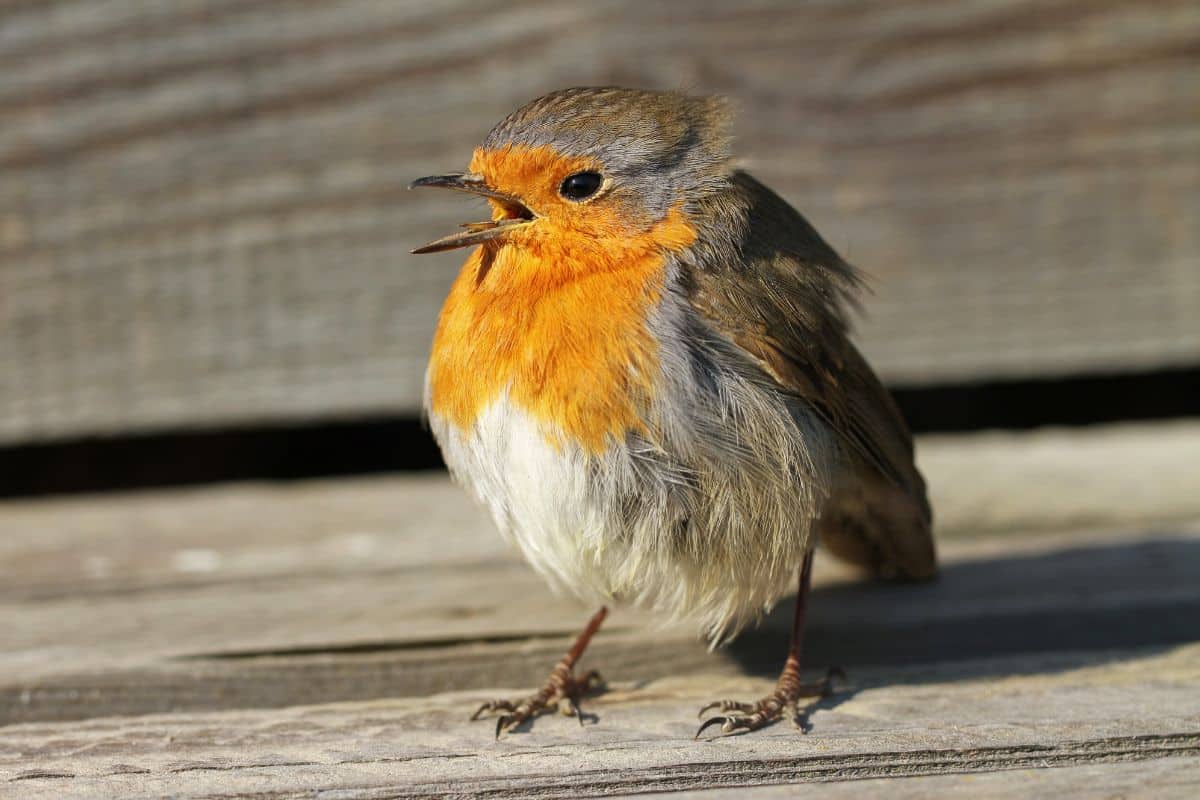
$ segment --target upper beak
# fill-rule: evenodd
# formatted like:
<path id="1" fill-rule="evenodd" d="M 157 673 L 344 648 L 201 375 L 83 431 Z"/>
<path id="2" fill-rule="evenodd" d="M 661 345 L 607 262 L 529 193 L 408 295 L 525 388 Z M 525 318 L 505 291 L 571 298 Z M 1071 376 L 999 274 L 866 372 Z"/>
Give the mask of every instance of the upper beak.
<path id="1" fill-rule="evenodd" d="M 468 173 L 454 173 L 420 178 L 410 183 L 408 188 L 429 187 L 445 188 L 469 193 L 497 201 L 505 211 L 506 216 L 498 220 L 463 224 L 465 231 L 438 239 L 411 251 L 415 254 L 438 252 L 472 245 L 499 237 L 511 230 L 531 223 L 536 216 L 518 198 L 488 187 L 481 176 Z"/>

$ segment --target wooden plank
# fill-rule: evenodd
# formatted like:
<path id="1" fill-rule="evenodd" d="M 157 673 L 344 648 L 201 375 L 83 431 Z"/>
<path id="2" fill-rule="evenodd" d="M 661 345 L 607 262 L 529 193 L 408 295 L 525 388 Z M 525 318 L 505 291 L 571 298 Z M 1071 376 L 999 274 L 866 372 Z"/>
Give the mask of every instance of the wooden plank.
<path id="1" fill-rule="evenodd" d="M 254 708 L 408 695 L 527 682 L 554 663 L 586 615 L 585 609 L 556 600 L 527 569 L 501 568 L 344 577 L 334 588 L 319 580 L 297 579 L 280 588 L 253 581 L 221 583 L 203 591 L 178 589 L 102 598 L 0 605 L 6 648 L 0 663 L 0 723 L 149 713 L 173 709 Z M 1008 656 L 1158 646 L 1200 640 L 1200 590 L 1193 579 L 1200 566 L 1200 523 L 1183 533 L 1127 531 L 1101 537 L 1090 531 L 1029 541 L 989 540 L 945 546 L 948 561 L 943 578 L 931 587 L 895 587 L 848 580 L 829 564 L 820 565 L 808 640 L 815 667 L 852 664 L 857 680 L 897 666 Z M 687 626 L 658 630 L 645 615 L 621 610 L 595 644 L 589 658 L 614 680 L 643 681 L 690 673 L 772 675 L 786 647 L 791 610 L 785 602 L 760 626 L 723 651 L 710 654 Z M 463 611 L 462 596 L 481 597 Z"/>
<path id="2" fill-rule="evenodd" d="M 995 678 L 997 672 L 1021 673 L 1023 659 L 993 665 L 981 674 L 941 675 L 936 669 L 913 675 L 906 685 L 856 686 L 824 702 L 808 717 L 813 731 L 806 736 L 785 725 L 713 742 L 693 742 L 694 710 L 715 692 L 737 694 L 764 692 L 771 682 L 761 679 L 674 678 L 635 687 L 623 686 L 589 703 L 594 717 L 583 727 L 564 717 L 540 719 L 533 729 L 493 743 L 490 724 L 467 724 L 464 713 L 488 693 L 475 693 L 261 711 L 165 715 L 0 727 L 0 785 L 15 797 L 238 797 L 242 798 L 341 797 L 582 797 L 641 792 L 987 772 L 1001 770 L 1182 760 L 1192 781 L 1200 754 L 1200 652 L 1195 645 L 1153 654 L 1109 653 L 1062 671 Z M 1066 796 L 1088 796 L 1083 786 Z"/>
<path id="3" fill-rule="evenodd" d="M 939 536 L 965 536 L 982 532 L 1024 531 L 1091 526 L 1143 526 L 1200 514 L 1200 458 L 1200 425 L 1191 420 L 1169 423 L 1099 426 L 1076 429 L 1044 429 L 1030 433 L 984 433 L 965 436 L 918 436 L 917 460 L 928 481 Z"/>
<path id="4" fill-rule="evenodd" d="M 45 499 L 0 501 L 0 589 L 0 601 L 151 590 L 157 586 L 257 578 L 339 575 L 439 565 L 490 563 L 514 558 L 483 512 L 439 472 L 412 476 L 270 484 L 251 484 L 124 494 Z M 983 532 L 1127 526 L 1200 517 L 1200 462 L 1200 422 L 1178 422 L 1027 432 L 918 437 L 917 458 L 930 486 L 939 537 L 964 537 Z"/>
<path id="5" fill-rule="evenodd" d="M 1050 769 L 1044 766 L 987 773 L 974 773 L 913 777 L 901 779 L 880 778 L 832 782 L 804 788 L 805 796 L 828 800 L 839 798 L 886 797 L 892 800 L 921 800 L 932 797 L 960 796 L 983 797 L 993 800 L 1023 800 L 1030 797 L 1086 797 L 1101 794 L 1112 797 L 1175 800 L 1190 800 L 1200 794 L 1200 759 L 1184 757 L 1138 762 L 1114 762 Z M 798 791 L 794 786 L 749 787 L 678 792 L 671 796 L 677 800 L 736 798 L 750 800 L 792 800 Z"/>
<path id="6" fill-rule="evenodd" d="M 845 254 L 877 276 L 862 343 L 887 377 L 909 383 L 1197 364 L 1200 357 L 1200 161 L 1200 84 L 1200 10 L 1192 0 L 1014 3 L 1002 0 L 823 3 L 691 3 L 686 14 L 631 0 L 592 4 L 301 2 L 285 4 L 187 0 L 149 6 L 136 0 L 50 0 L 5 6 L 0 27 L 0 442 L 270 420 L 415 410 L 434 316 L 459 256 L 418 260 L 406 251 L 463 218 L 462 198 L 410 197 L 402 188 L 414 176 L 460 165 L 491 124 L 529 97 L 563 85 L 612 82 L 728 93 L 742 105 L 738 149 L 753 170 L 804 210 Z"/>
<path id="7" fill-rule="evenodd" d="M 555 597 L 443 475 L 210 489 L 0 504 L 0 631 L 0 721 L 36 721 L 183 709 L 247 708 L 425 694 L 457 688 L 520 683 L 555 659 L 589 610 Z M 1200 442 L 1200 426 L 1175 424 L 1094 432 L 1089 443 L 1077 431 L 939 439 L 926 443 L 932 485 L 960 502 L 942 507 L 944 578 L 928 586 L 900 587 L 859 582 L 832 563 L 820 562 L 810 636 L 820 662 L 853 665 L 857 670 L 962 659 L 1168 645 L 1200 639 L 1200 513 L 1191 482 L 1172 483 L 1180 505 L 1165 503 L 1149 524 L 1131 525 L 1124 493 L 1103 501 L 1116 479 L 1136 469 L 1187 477 L 1185 458 Z M 770 674 L 776 667 L 791 615 L 786 603 L 731 648 L 709 655 L 688 626 L 656 630 L 644 613 L 615 613 L 596 645 L 595 656 L 615 678 L 642 681 L 695 672 Z M 1072 521 L 1079 505 L 1091 498 L 1090 526 L 1050 532 L 997 527 L 998 522 L 1024 520 L 1000 506 L 993 524 L 986 518 L 999 497 L 981 487 L 991 481 L 1015 497 L 1033 496 L 1049 521 Z M 1090 473 L 1053 456 L 1064 451 L 1088 456 Z M 1007 470 L 1025 477 L 1026 485 L 996 478 Z"/>
<path id="8" fill-rule="evenodd" d="M 717 697 L 754 697 L 768 690 L 786 644 L 790 611 L 785 605 L 727 649 L 709 654 L 688 627 L 655 629 L 644 614 L 616 612 L 582 662 L 606 673 L 609 690 L 586 701 L 587 725 L 554 715 L 494 743 L 490 725 L 464 719 L 482 700 L 525 693 L 562 651 L 587 610 L 556 599 L 441 474 L 0 503 L 0 797 L 354 798 L 468 796 L 549 798 L 674 791 L 721 797 L 746 788 L 818 783 L 834 795 L 906 797 L 958 785 L 1006 797 L 1042 784 L 1071 799 L 1091 791 L 1083 778 L 1182 796 L 1196 784 L 1200 751 L 1200 511 L 1186 480 L 1139 488 L 1131 477 L 1143 471 L 1187 475 L 1200 426 L 1188 424 L 931 439 L 921 443 L 931 481 L 944 494 L 943 576 L 933 585 L 901 586 L 863 582 L 820 560 L 807 637 L 809 673 L 840 663 L 850 675 L 838 693 L 807 710 L 808 736 L 785 726 L 713 742 L 693 742 L 697 706 Z M 1043 509 L 1045 526 L 1005 527 L 1036 516 L 995 505 L 1005 494 Z M 1131 519 L 1152 499 L 1158 512 L 1142 524 Z M 1086 501 L 1093 504 L 1084 527 L 1069 527 Z M 1127 491 L 1105 500 L 1123 476 Z"/>

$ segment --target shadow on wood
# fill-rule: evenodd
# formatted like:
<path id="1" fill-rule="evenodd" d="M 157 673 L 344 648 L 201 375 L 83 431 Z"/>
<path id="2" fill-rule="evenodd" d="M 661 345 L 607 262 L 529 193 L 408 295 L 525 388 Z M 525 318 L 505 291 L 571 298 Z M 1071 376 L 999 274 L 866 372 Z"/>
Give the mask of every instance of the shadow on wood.
<path id="1" fill-rule="evenodd" d="M 917 586 L 853 581 L 820 585 L 813 591 L 805 674 L 813 676 L 833 664 L 847 669 L 852 687 L 914 684 L 1060 672 L 1098 661 L 1132 658 L 1134 648 L 1153 648 L 1200 640 L 1200 542 L 1164 531 L 1145 539 L 994 556 L 981 553 L 949 563 L 938 581 Z M 483 636 L 446 640 L 398 639 L 276 650 L 199 652 L 138 667 L 81 671 L 0 687 L 0 724 L 174 711 L 267 708 L 431 694 L 448 691 L 531 687 L 561 655 L 569 639 L 553 628 L 542 636 Z M 638 685 L 669 676 L 705 674 L 717 679 L 743 674 L 773 677 L 784 660 L 792 605 L 785 599 L 758 629 L 746 633 L 727 649 L 712 653 L 688 630 L 664 634 L 649 627 L 621 628 L 623 614 L 616 613 L 612 630 L 602 631 L 582 662 L 616 683 Z"/>
<path id="2" fill-rule="evenodd" d="M 1065 549 L 1044 553 L 956 563 L 946 566 L 937 582 L 916 585 L 857 582 L 818 587 L 812 594 L 806 650 L 806 672 L 840 664 L 853 674 L 857 668 L 956 662 L 1020 655 L 1091 653 L 1200 641 L 1200 597 L 1193 578 L 1200 573 L 1200 541 L 1163 537 L 1139 542 Z M 727 651 L 749 674 L 775 674 L 785 653 L 791 621 L 791 603 L 782 600 L 759 629 L 743 634 Z M 1044 659 L 1030 659 L 1029 672 L 1046 671 Z M 964 670 L 964 676 L 982 677 L 979 663 Z M 1012 660 L 1003 661 L 1004 674 L 1012 674 Z"/>

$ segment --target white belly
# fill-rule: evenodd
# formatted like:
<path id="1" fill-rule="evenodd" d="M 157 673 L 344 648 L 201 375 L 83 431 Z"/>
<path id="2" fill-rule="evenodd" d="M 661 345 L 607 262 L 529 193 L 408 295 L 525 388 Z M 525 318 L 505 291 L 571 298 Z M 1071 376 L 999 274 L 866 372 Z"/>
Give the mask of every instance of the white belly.
<path id="1" fill-rule="evenodd" d="M 589 475 L 589 458 L 575 448 L 553 446 L 531 418 L 502 398 L 483 411 L 469 436 L 431 416 L 431 421 L 451 473 L 487 506 L 501 532 L 518 546 L 525 557 L 558 590 L 565 590 L 591 603 L 617 601 L 622 587 L 619 564 L 612 563 L 622 533 Z"/>
<path id="2" fill-rule="evenodd" d="M 598 456 L 551 443 L 531 417 L 502 398 L 485 409 L 467 434 L 431 414 L 431 423 L 453 475 L 488 507 L 498 527 L 556 590 L 569 592 L 589 603 L 629 603 L 661 611 L 666 619 L 694 619 L 714 642 L 727 639 L 795 586 L 797 564 L 811 541 L 812 522 L 820 509 L 814 499 L 825 473 L 800 472 L 797 463 L 771 463 L 747 433 L 736 430 L 737 420 L 729 417 L 730 432 L 746 450 L 737 452 L 704 437 L 705 426 L 672 426 L 698 437 L 681 444 L 678 456 L 633 437 Z M 814 453 L 827 454 L 828 448 L 804 451 L 809 465 Z"/>

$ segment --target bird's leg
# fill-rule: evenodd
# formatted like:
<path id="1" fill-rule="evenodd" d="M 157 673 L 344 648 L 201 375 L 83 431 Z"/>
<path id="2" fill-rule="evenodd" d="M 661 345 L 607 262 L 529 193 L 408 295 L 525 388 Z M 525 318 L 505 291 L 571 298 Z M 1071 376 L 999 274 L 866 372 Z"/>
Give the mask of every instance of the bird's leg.
<path id="1" fill-rule="evenodd" d="M 582 717 L 578 702 L 581 696 L 603 683 L 598 671 L 590 671 L 581 678 L 574 675 L 574 668 L 593 636 L 601 626 L 608 613 L 606 607 L 602 607 L 591 618 L 572 646 L 553 669 L 543 686 L 534 694 L 518 701 L 496 700 L 483 703 L 470 719 L 476 720 L 488 713 L 498 711 L 504 712 L 497 721 L 496 737 L 517 727 L 527 720 L 543 712 L 556 708 L 566 715 L 578 717 L 582 726 Z"/>
<path id="2" fill-rule="evenodd" d="M 832 694 L 834 677 L 844 676 L 839 668 L 831 668 L 824 679 L 814 684 L 802 684 L 800 669 L 807 600 L 810 588 L 813 552 L 810 548 L 804 558 L 801 570 L 799 590 L 796 603 L 791 641 L 788 656 L 774 691 L 757 702 L 749 703 L 730 700 L 720 700 L 704 706 L 699 713 L 700 718 L 709 710 L 716 709 L 722 713 L 703 722 L 696 734 L 697 739 L 705 729 L 719 724 L 723 734 L 739 731 L 752 731 L 773 723 L 782 717 L 785 710 L 790 711 L 794 722 L 800 727 L 797 703 L 801 697 L 824 697 Z"/>

